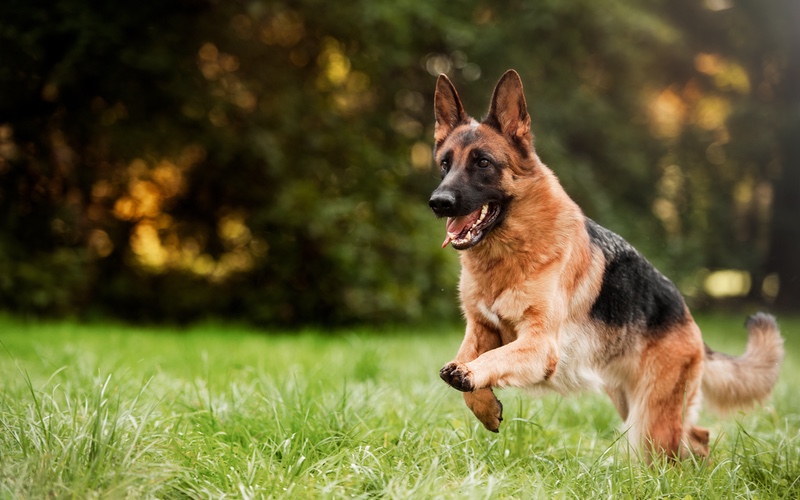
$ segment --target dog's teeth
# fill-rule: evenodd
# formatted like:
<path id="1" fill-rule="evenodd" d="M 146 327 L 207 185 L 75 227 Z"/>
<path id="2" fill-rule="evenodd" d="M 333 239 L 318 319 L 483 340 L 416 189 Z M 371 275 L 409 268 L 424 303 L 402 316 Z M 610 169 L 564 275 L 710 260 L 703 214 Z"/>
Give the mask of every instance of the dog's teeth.
<path id="1" fill-rule="evenodd" d="M 478 220 L 475 225 L 479 224 L 479 223 L 483 222 L 484 219 L 488 212 L 488 204 L 487 204 L 482 207 L 481 212 L 481 213 Z"/>

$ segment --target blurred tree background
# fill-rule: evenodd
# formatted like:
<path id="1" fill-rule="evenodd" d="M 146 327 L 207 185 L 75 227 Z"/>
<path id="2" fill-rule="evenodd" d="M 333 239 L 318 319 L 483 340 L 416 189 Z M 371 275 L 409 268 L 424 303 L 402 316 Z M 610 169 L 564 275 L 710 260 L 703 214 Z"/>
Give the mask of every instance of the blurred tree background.
<path id="1" fill-rule="evenodd" d="M 0 14 L 0 309 L 27 314 L 110 316 L 143 321 L 190 321 L 207 317 L 233 318 L 258 324 L 290 324 L 441 320 L 456 317 L 457 256 L 439 248 L 444 227 L 428 210 L 427 197 L 438 181 L 431 162 L 434 76 L 445 72 L 454 80 L 470 113 L 480 117 L 496 80 L 509 67 L 523 75 L 540 155 L 590 216 L 626 237 L 672 278 L 697 306 L 728 296 L 790 309 L 800 303 L 800 73 L 798 64 L 800 3 L 792 0 L 611 0 L 473 1 L 449 0 L 260 1 L 184 0 L 116 4 L 78 0 L 39 2 L 4 0 Z"/>

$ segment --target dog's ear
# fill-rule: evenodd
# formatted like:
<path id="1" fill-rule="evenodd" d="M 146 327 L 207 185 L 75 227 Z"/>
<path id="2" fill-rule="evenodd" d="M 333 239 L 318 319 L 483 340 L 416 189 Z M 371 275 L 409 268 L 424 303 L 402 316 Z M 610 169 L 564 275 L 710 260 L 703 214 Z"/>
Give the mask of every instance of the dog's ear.
<path id="1" fill-rule="evenodd" d="M 525 146 L 526 149 L 532 149 L 532 137 L 530 129 L 530 117 L 528 113 L 521 78 L 515 70 L 508 70 L 501 78 L 494 89 L 488 114 L 483 122 L 495 128 L 503 134 L 515 141 Z"/>
<path id="2" fill-rule="evenodd" d="M 460 124 L 469 120 L 464 110 L 463 106 L 454 86 L 445 74 L 441 74 L 438 78 L 434 97 L 435 127 L 434 139 L 437 146 L 445 139 L 450 132 Z"/>

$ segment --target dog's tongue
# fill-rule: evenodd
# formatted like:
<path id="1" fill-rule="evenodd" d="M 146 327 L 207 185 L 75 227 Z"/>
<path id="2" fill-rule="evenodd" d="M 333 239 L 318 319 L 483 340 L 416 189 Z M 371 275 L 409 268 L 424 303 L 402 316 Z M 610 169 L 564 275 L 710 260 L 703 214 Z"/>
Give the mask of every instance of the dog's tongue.
<path id="1" fill-rule="evenodd" d="M 446 238 L 442 244 L 442 248 L 445 248 L 451 241 L 457 237 L 467 228 L 472 226 L 478 219 L 482 210 L 479 208 L 478 210 L 465 216 L 455 217 L 448 217 L 446 227 Z"/>

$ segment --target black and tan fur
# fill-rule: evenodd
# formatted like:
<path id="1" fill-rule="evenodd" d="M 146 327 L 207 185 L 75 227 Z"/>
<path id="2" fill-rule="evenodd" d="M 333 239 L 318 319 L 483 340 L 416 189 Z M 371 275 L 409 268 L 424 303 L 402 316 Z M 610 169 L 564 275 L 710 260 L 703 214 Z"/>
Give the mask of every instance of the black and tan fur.
<path id="1" fill-rule="evenodd" d="M 439 372 L 446 383 L 463 392 L 466 404 L 489 431 L 498 431 L 502 418 L 502 406 L 491 389 L 498 387 L 545 389 L 566 393 L 586 389 L 603 389 L 608 393 L 624 421 L 627 436 L 651 458 L 653 453 L 671 458 L 684 458 L 691 452 L 704 457 L 708 452 L 709 432 L 694 425 L 702 395 L 718 410 L 746 407 L 767 397 L 776 381 L 783 356 L 782 341 L 773 316 L 756 314 L 747 321 L 749 340 L 745 354 L 737 358 L 714 352 L 705 346 L 699 330 L 678 290 L 625 240 L 586 217 L 535 153 L 521 80 L 514 70 L 501 77 L 492 96 L 488 115 L 479 123 L 466 114 L 454 87 L 444 74 L 438 78 L 435 96 L 435 159 L 442 171 L 442 181 L 429 202 L 437 216 L 448 218 L 446 242 L 461 250 L 460 296 L 467 329 L 456 358 Z"/>

